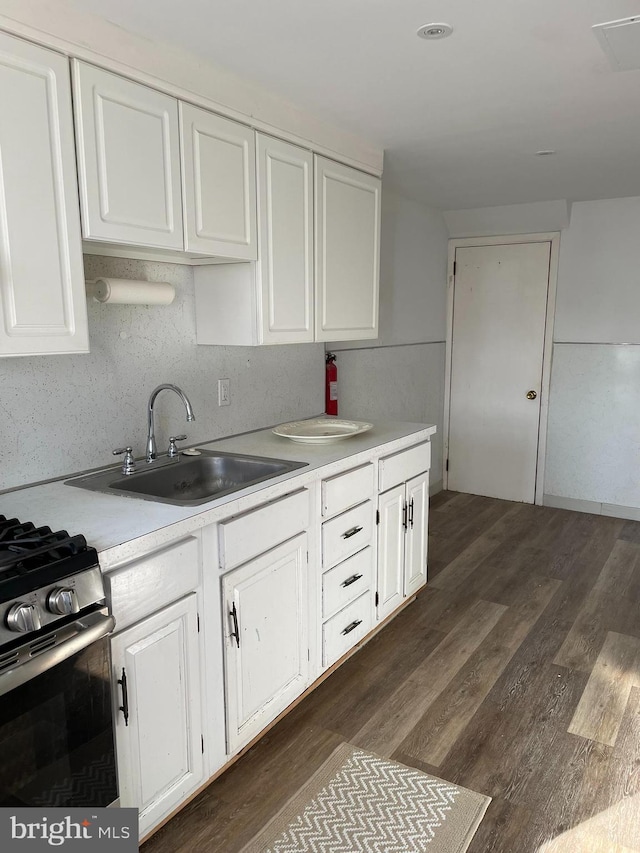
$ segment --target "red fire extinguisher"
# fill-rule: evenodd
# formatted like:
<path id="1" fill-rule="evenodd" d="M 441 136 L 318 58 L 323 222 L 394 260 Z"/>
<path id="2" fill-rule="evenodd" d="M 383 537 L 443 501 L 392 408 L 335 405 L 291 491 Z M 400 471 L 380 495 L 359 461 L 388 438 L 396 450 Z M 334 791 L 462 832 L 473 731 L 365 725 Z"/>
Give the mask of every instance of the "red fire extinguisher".
<path id="1" fill-rule="evenodd" d="M 332 415 L 336 416 L 338 413 L 338 389 L 337 374 L 336 355 L 328 352 L 326 355 L 326 391 L 325 396 L 326 406 L 325 410 L 327 415 Z"/>

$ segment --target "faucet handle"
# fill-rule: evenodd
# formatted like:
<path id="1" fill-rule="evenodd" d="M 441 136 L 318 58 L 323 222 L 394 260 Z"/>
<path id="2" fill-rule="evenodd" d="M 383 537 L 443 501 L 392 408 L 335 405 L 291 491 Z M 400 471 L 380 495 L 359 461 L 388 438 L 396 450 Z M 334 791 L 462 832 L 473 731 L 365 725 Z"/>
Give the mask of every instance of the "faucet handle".
<path id="1" fill-rule="evenodd" d="M 188 439 L 186 434 L 176 436 L 171 436 L 169 440 L 168 457 L 173 458 L 179 455 L 179 450 L 176 445 L 176 441 L 182 441 Z"/>
<path id="2" fill-rule="evenodd" d="M 133 455 L 133 450 L 131 446 L 126 447 L 113 450 L 113 455 L 116 456 L 124 454 L 124 457 L 121 470 L 124 475 L 129 475 L 135 472 L 135 461 Z"/>

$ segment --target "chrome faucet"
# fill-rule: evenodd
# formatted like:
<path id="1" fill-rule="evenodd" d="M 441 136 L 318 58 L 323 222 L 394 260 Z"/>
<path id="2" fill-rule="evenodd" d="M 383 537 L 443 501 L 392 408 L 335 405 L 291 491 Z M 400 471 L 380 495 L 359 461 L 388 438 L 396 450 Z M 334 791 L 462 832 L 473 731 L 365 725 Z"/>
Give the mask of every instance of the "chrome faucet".
<path id="1" fill-rule="evenodd" d="M 171 384 L 161 384 L 153 390 L 150 396 L 148 406 L 148 432 L 146 450 L 146 459 L 148 463 L 153 462 L 157 456 L 157 451 L 155 438 L 154 415 L 154 405 L 157 395 L 164 390 L 170 390 L 176 393 L 181 399 L 185 406 L 187 415 L 186 419 L 189 423 L 195 420 L 195 416 L 189 400 L 182 390 L 178 386 Z"/>

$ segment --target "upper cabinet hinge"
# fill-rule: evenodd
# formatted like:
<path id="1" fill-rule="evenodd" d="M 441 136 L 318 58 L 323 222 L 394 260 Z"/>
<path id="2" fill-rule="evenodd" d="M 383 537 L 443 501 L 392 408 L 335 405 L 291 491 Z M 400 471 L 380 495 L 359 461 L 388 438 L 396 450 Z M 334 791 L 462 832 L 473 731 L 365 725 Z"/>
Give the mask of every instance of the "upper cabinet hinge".
<path id="1" fill-rule="evenodd" d="M 379 525 L 380 523 L 380 512 L 378 508 L 376 511 L 376 525 Z"/>

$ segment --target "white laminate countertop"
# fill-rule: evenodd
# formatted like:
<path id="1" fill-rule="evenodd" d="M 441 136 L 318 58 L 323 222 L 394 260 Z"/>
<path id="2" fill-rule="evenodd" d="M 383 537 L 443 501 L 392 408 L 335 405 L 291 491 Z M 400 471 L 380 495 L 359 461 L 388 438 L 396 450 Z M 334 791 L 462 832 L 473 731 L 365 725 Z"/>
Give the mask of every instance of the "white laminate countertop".
<path id="1" fill-rule="evenodd" d="M 344 467 L 343 462 L 348 459 L 356 465 L 427 439 L 437 431 L 435 425 L 395 422 L 378 423 L 368 432 L 330 444 L 314 445 L 297 443 L 275 435 L 268 429 L 226 438 L 197 446 L 209 449 L 305 462 L 306 466 L 195 507 L 181 507 L 138 498 L 100 493 L 66 485 L 62 480 L 17 490 L 0 495 L 0 514 L 56 529 L 65 529 L 74 534 L 82 533 L 99 554 L 101 567 L 107 570 L 218 520 L 242 512 L 291 490 L 291 480 L 296 479 L 295 487 L 303 487 L 318 477 L 318 469 L 324 468 L 323 475 L 329 476 Z M 392 442 L 395 447 L 384 450 Z"/>

